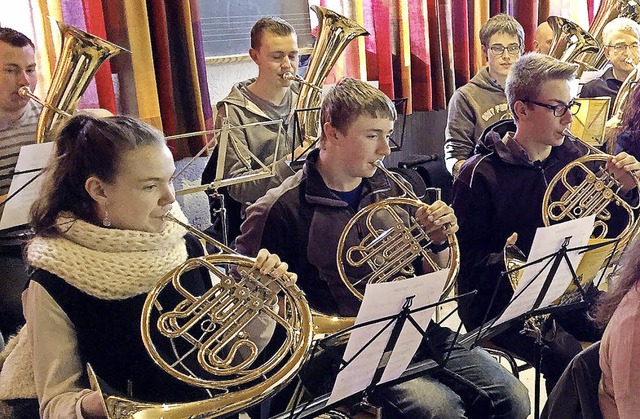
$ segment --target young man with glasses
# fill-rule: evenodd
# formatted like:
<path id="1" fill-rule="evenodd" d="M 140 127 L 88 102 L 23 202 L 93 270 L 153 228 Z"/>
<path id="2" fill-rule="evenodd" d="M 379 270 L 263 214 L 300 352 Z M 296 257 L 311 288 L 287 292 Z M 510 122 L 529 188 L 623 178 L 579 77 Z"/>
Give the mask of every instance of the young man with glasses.
<path id="1" fill-rule="evenodd" d="M 584 85 L 580 93 L 580 97 L 587 98 L 600 97 L 607 96 L 611 98 L 611 110 L 621 85 L 634 68 L 640 61 L 639 51 L 640 25 L 631 19 L 627 18 L 616 18 L 607 24 L 603 31 L 604 54 L 611 64 L 600 77 L 595 78 Z"/>
<path id="2" fill-rule="evenodd" d="M 461 300 L 458 314 L 468 330 L 479 327 L 484 318 L 490 319 L 498 315 L 508 304 L 513 294 L 511 286 L 501 273 L 506 270 L 503 258 L 503 249 L 506 243 L 517 244 L 524 254 L 528 254 L 537 228 L 543 226 L 541 207 L 548 184 L 559 171 L 572 161 L 589 152 L 582 144 L 565 138 L 565 133 L 579 107 L 573 100 L 576 65 L 561 62 L 546 55 L 531 52 L 515 61 L 506 80 L 505 93 L 515 121 L 503 121 L 510 128 L 504 137 L 491 130 L 479 146 L 480 152 L 469 159 L 454 183 L 453 207 L 459 221 L 460 269 L 458 280 L 459 293 L 478 290 L 473 301 Z M 558 319 L 555 335 L 546 338 L 542 352 L 542 372 L 546 380 L 549 393 L 568 363 L 582 349 L 578 340 L 598 340 L 599 334 L 583 311 L 574 311 Z M 529 362 L 534 362 L 535 337 L 521 334 L 524 324 L 518 324 L 491 339 L 493 343 L 516 354 Z M 630 171 L 640 169 L 640 165 L 635 158 L 625 153 L 621 153 L 606 164 L 629 191 L 633 188 L 634 183 Z"/>
<path id="3" fill-rule="evenodd" d="M 505 81 L 510 67 L 516 59 L 520 56 L 524 42 L 524 32 L 522 27 L 513 17 L 503 14 L 499 14 L 489 19 L 482 27 L 479 34 L 483 52 L 487 59 L 487 67 L 482 69 L 465 85 L 456 90 L 449 103 L 448 118 L 445 134 L 445 141 L 444 150 L 446 167 L 455 177 L 463 162 L 473 154 L 475 145 L 484 129 L 504 118 L 509 112 L 504 92 Z"/>

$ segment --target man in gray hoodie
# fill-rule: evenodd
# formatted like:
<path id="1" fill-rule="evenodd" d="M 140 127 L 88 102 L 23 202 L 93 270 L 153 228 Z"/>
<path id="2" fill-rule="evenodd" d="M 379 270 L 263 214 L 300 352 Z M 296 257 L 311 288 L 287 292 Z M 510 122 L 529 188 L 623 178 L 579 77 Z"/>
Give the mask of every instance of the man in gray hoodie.
<path id="1" fill-rule="evenodd" d="M 485 128 L 502 119 L 509 118 L 510 114 L 504 91 L 504 86 L 509 69 L 515 60 L 521 55 L 524 42 L 524 31 L 522 27 L 513 17 L 503 14 L 499 14 L 489 19 L 482 27 L 479 34 L 483 52 L 486 56 L 488 66 L 482 69 L 465 85 L 456 90 L 449 103 L 448 119 L 445 134 L 445 141 L 444 150 L 446 167 L 455 177 L 466 159 L 472 155 L 477 141 Z"/>
<path id="2" fill-rule="evenodd" d="M 276 160 L 276 176 L 242 183 L 228 187 L 229 195 L 244 206 L 253 202 L 265 194 L 267 190 L 278 185 L 287 177 L 294 174 L 285 161 L 291 154 L 291 144 L 287 137 L 287 130 L 298 99 L 299 84 L 286 78 L 285 73 L 296 74 L 298 63 L 298 53 L 297 36 L 292 25 L 277 17 L 261 18 L 254 25 L 251 32 L 251 47 L 248 53 L 258 67 L 258 77 L 243 81 L 234 85 L 227 97 L 217 103 L 216 128 L 221 128 L 224 118 L 228 119 L 231 128 L 254 123 L 281 120 L 282 124 L 261 125 L 239 129 L 231 129 L 229 135 L 236 140 L 228 143 L 224 172 L 225 178 L 241 176 L 256 172 L 261 167 L 251 158 L 249 152 L 268 165 Z M 217 152 L 210 160 L 203 176 L 203 180 L 210 176 L 213 181 L 217 157 Z M 281 136 L 279 147 L 276 154 L 275 146 L 277 135 Z M 296 150 L 296 154 L 301 154 L 303 150 Z"/>

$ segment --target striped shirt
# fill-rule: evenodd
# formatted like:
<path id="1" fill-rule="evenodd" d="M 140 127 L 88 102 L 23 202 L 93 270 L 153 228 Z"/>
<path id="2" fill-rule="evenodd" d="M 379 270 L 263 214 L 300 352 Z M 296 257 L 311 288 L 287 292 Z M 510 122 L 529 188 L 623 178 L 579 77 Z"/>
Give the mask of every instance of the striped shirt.
<path id="1" fill-rule="evenodd" d="M 21 117 L 7 128 L 0 130 L 0 195 L 7 194 L 9 189 L 20 150 L 21 146 L 35 144 L 35 133 L 41 107 L 32 101 L 30 101 Z"/>

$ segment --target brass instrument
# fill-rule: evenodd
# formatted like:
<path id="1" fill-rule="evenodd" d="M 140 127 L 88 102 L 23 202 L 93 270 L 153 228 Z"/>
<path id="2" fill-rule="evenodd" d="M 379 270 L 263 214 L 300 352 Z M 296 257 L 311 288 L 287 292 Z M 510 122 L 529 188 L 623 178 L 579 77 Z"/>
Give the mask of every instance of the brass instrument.
<path id="1" fill-rule="evenodd" d="M 428 250 L 431 240 L 426 230 L 403 207 L 416 209 L 424 205 L 409 187 L 383 166 L 382 162 L 378 160 L 375 165 L 403 190 L 405 195 L 401 197 L 388 198 L 372 204 L 362 209 L 352 218 L 343 231 L 338 244 L 337 253 L 337 264 L 340 277 L 351 293 L 359 299 L 363 298 L 362 290 L 365 284 L 385 282 L 399 280 L 416 275 L 412 264 L 421 257 L 434 271 L 442 269 Z M 453 286 L 459 267 L 459 249 L 456 237 L 453 233 L 447 235 L 448 243 L 448 266 L 449 274 L 442 296 L 447 295 Z M 347 246 L 347 241 L 353 242 L 357 236 L 359 244 Z M 349 277 L 363 278 L 359 281 L 351 283 Z"/>
<path id="2" fill-rule="evenodd" d="M 585 217 L 595 214 L 596 218 L 593 236 L 597 238 L 619 238 L 619 249 L 623 249 L 634 234 L 638 227 L 636 211 L 639 207 L 628 204 L 621 196 L 622 186 L 619 180 L 605 168 L 605 164 L 611 156 L 588 144 L 572 134 L 569 130 L 565 128 L 564 135 L 571 141 L 577 141 L 590 150 L 588 154 L 568 164 L 551 180 L 543 199 L 543 219 L 545 226 L 568 220 Z M 627 217 L 627 222 L 625 226 L 620 232 L 610 232 L 609 224 L 612 220 L 612 212 L 615 208 L 623 211 Z M 634 175 L 636 188 L 640 187 L 638 177 Z"/>
<path id="3" fill-rule="evenodd" d="M 310 58 L 308 69 L 301 88 L 296 106 L 297 109 L 307 109 L 320 107 L 322 86 L 329 72 L 347 45 L 358 36 L 370 34 L 354 21 L 328 9 L 314 5 L 310 8 L 316 13 L 319 23 L 319 29 L 315 45 Z M 317 139 L 319 131 L 319 123 L 318 112 L 312 111 L 307 111 L 300 114 L 300 127 L 302 134 L 302 140 L 304 144 L 309 145 Z"/>
<path id="4" fill-rule="evenodd" d="M 594 37 L 575 23 L 567 19 L 556 16 L 550 16 L 547 21 L 553 31 L 554 37 L 548 55 L 564 62 L 571 63 L 576 62 L 577 57 L 596 53 L 600 50 L 600 45 Z M 582 69 L 584 64 L 579 63 Z"/>
<path id="5" fill-rule="evenodd" d="M 622 253 L 630 239 L 635 235 L 638 229 L 637 211 L 640 206 L 632 206 L 625 201 L 621 195 L 622 186 L 619 180 L 604 167 L 611 156 L 588 144 L 565 129 L 564 133 L 566 140 L 578 142 L 589 150 L 588 154 L 573 161 L 556 174 L 549 184 L 543 198 L 542 209 L 542 218 L 545 226 L 596 214 L 594 229 L 589 244 L 595 244 L 611 239 L 619 239 L 618 243 L 606 245 L 594 251 L 587 252 L 576 272 L 581 285 L 586 286 L 592 281 L 598 271 L 592 267 L 602 267 L 607 260 L 611 261 Z M 503 254 L 506 270 L 510 271 L 523 265 L 527 259 L 515 245 L 509 245 L 504 248 Z M 622 211 L 626 216 L 624 227 L 618 232 L 609 229 L 609 223 L 613 221 L 612 211 Z M 563 304 L 576 300 L 579 296 L 577 287 L 572 283 L 558 303 Z M 509 274 L 509 279 L 514 291 L 517 287 L 523 271 L 518 270 Z M 633 175 L 637 189 L 640 188 L 640 182 L 637 176 Z"/>
<path id="6" fill-rule="evenodd" d="M 238 254 L 228 247 L 167 213 L 165 219 L 179 224 L 197 236 L 211 243 L 223 252 L 188 260 L 165 275 L 147 295 L 141 318 L 142 340 L 153 361 L 169 375 L 192 386 L 206 389 L 212 398 L 185 403 L 146 403 L 103 392 L 105 386 L 89 367 L 89 377 L 93 389 L 101 392 L 108 417 L 145 419 L 158 418 L 213 418 L 237 412 L 262 401 L 285 386 L 297 373 L 306 359 L 313 338 L 311 314 L 303 293 L 288 276 L 276 277 L 261 274 L 251 269 L 255 260 Z M 258 360 L 259 348 L 251 339 L 247 326 L 258 316 L 266 317 L 283 331 L 284 338 L 279 338 L 280 347 L 262 355 L 266 360 Z M 199 295 L 192 291 L 184 274 L 192 270 L 203 268 L 220 281 Z"/>
<path id="7" fill-rule="evenodd" d="M 22 88 L 19 92 L 20 96 L 32 98 L 43 106 L 38 122 L 36 132 L 36 143 L 49 141 L 49 133 L 59 120 L 72 114 L 79 100 L 97 71 L 105 60 L 121 52 L 123 48 L 74 27 L 57 21 L 63 40 L 62 46 L 47 95 L 43 102 L 32 94 L 28 88 Z"/>
<path id="8" fill-rule="evenodd" d="M 607 123 L 608 127 L 616 127 L 622 125 L 623 114 L 629 100 L 640 80 L 640 64 L 635 63 L 628 57 L 625 61 L 635 66 L 634 69 L 631 71 L 622 84 L 617 94 L 611 113 L 611 117 Z M 612 141 L 616 141 L 614 137 Z"/>

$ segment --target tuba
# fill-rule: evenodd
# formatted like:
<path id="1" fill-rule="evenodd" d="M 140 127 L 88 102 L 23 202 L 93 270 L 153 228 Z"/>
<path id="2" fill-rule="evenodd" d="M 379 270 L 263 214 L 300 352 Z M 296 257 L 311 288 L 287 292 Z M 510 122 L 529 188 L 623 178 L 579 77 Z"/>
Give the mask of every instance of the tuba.
<path id="1" fill-rule="evenodd" d="M 567 19 L 556 16 L 550 16 L 547 20 L 554 34 L 554 37 L 548 55 L 561 61 L 571 63 L 575 62 L 578 56 L 590 55 L 596 53 L 600 50 L 600 45 L 594 37 L 575 23 Z M 582 62 L 578 64 L 584 70 Z"/>
<path id="2" fill-rule="evenodd" d="M 344 284 L 357 299 L 362 299 L 364 286 L 368 284 L 401 280 L 415 275 L 414 262 L 421 258 L 435 271 L 442 269 L 429 249 L 432 242 L 427 231 L 404 208 L 416 209 L 424 205 L 409 187 L 383 166 L 379 160 L 374 164 L 405 192 L 402 197 L 388 198 L 369 205 L 356 213 L 345 227 L 338 242 L 337 255 L 337 262 L 339 274 Z M 448 295 L 452 288 L 459 268 L 459 249 L 455 234 L 447 234 L 448 264 L 446 268 L 449 272 L 442 296 Z M 355 245 L 348 245 L 347 240 L 356 236 L 361 240 Z M 358 282 L 349 281 L 349 277 L 363 278 Z"/>
<path id="3" fill-rule="evenodd" d="M 41 101 L 29 91 L 28 87 L 20 88 L 20 95 L 36 100 L 43 106 L 38 122 L 36 132 L 36 143 L 46 142 L 50 131 L 62 117 L 67 117 L 73 113 L 78 102 L 99 68 L 105 60 L 121 52 L 123 48 L 62 22 L 57 21 L 63 40 L 62 47 L 45 101 Z"/>
<path id="4" fill-rule="evenodd" d="M 299 121 L 303 144 L 309 145 L 318 138 L 318 112 L 314 110 L 320 106 L 322 91 L 322 86 L 329 72 L 348 44 L 357 37 L 370 34 L 354 21 L 328 9 L 314 5 L 310 8 L 316 13 L 319 23 L 319 28 L 315 46 L 311 55 L 308 69 L 300 90 L 296 108 L 305 111 L 301 113 Z M 293 74 L 286 78 L 299 80 Z"/>
<path id="5" fill-rule="evenodd" d="M 312 340 L 311 314 L 303 293 L 290 278 L 267 276 L 251 270 L 254 260 L 237 254 L 231 249 L 167 213 L 166 219 L 179 224 L 195 235 L 219 248 L 224 253 L 214 254 L 188 260 L 168 273 L 147 295 L 141 318 L 142 340 L 153 361 L 169 375 L 194 387 L 206 389 L 211 398 L 185 403 L 151 403 L 133 400 L 108 392 L 105 383 L 88 367 L 89 378 L 92 388 L 101 392 L 108 418 L 133 418 L 137 419 L 166 418 L 211 418 L 232 414 L 264 400 L 287 384 L 297 373 L 306 359 Z M 269 353 L 259 356 L 259 348 L 251 339 L 247 326 L 258 316 L 267 317 L 281 332 L 271 338 L 281 345 L 275 349 L 269 343 Z M 210 276 L 220 280 L 208 289 L 195 293 L 185 276 L 191 269 L 207 269 Z"/>

